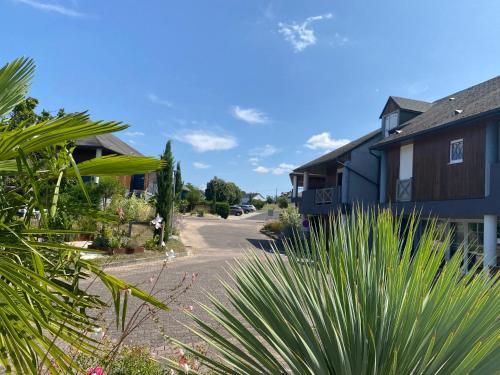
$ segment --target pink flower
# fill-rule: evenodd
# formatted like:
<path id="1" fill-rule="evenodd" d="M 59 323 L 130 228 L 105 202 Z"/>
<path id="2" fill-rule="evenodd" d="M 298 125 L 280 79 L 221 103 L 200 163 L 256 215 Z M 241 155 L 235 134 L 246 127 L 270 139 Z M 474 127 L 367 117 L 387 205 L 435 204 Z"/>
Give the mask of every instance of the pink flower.
<path id="1" fill-rule="evenodd" d="M 117 215 L 118 215 L 120 220 L 123 220 L 124 218 L 124 212 L 122 208 L 121 207 L 117 209 Z"/>
<path id="2" fill-rule="evenodd" d="M 188 305 L 190 306 L 187 306 L 186 310 L 191 311 L 191 313 L 194 309 L 193 305 Z"/>
<path id="3" fill-rule="evenodd" d="M 94 367 L 96 368 L 91 368 L 87 369 L 87 375 L 104 375 L 104 370 L 100 367 Z"/>

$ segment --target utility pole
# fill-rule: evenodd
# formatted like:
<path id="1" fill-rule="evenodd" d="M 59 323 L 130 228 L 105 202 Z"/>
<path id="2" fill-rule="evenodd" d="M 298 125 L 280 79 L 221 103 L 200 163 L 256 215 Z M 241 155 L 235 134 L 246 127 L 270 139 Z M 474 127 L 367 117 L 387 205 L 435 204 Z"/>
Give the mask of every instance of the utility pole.
<path id="1" fill-rule="evenodd" d="M 277 204 L 277 200 L 278 196 L 277 192 L 277 188 L 276 187 L 275 200 L 275 204 Z"/>

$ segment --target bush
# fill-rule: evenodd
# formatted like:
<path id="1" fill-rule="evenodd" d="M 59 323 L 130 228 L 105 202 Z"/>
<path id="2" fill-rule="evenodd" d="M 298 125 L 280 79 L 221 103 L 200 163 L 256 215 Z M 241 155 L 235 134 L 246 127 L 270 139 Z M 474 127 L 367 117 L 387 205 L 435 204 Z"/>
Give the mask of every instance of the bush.
<path id="1" fill-rule="evenodd" d="M 268 220 L 264 225 L 263 229 L 274 233 L 278 233 L 282 232 L 283 228 L 283 225 L 281 221 L 277 220 Z"/>
<path id="2" fill-rule="evenodd" d="M 204 209 L 197 209 L 196 213 L 197 215 L 197 217 L 204 217 L 206 212 L 206 210 Z"/>
<path id="3" fill-rule="evenodd" d="M 301 223 L 301 216 L 297 208 L 290 206 L 283 210 L 281 214 L 280 215 L 280 221 L 283 225 L 284 227 L 292 229 L 296 229 L 300 227 Z"/>
<path id="4" fill-rule="evenodd" d="M 154 207 L 147 201 L 144 198 L 133 195 L 129 198 L 124 197 L 120 195 L 114 195 L 111 202 L 107 210 L 114 213 L 121 208 L 124 214 L 123 221 L 126 222 L 134 221 L 143 222 L 151 220 L 154 216 Z"/>
<path id="5" fill-rule="evenodd" d="M 264 206 L 266 203 L 265 201 L 257 200 L 252 200 L 251 199 L 250 204 L 254 205 L 257 210 L 261 210 Z"/>
<path id="6" fill-rule="evenodd" d="M 285 196 L 280 196 L 277 200 L 278 207 L 283 209 L 288 207 L 288 198 Z"/>
<path id="7" fill-rule="evenodd" d="M 230 208 L 229 203 L 225 202 L 217 202 L 215 208 L 215 213 L 225 219 L 229 218 L 228 217 L 230 212 Z"/>
<path id="8" fill-rule="evenodd" d="M 185 213 L 187 212 L 189 207 L 189 203 L 187 200 L 183 199 L 180 199 L 177 204 L 177 208 L 180 213 Z"/>

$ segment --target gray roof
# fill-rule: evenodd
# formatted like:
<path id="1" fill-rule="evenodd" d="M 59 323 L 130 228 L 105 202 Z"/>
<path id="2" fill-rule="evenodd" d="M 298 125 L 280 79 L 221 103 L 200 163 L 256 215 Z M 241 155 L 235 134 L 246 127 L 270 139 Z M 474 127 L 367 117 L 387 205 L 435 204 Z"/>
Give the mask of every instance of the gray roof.
<path id="1" fill-rule="evenodd" d="M 81 147 L 100 148 L 106 149 L 114 153 L 122 155 L 131 155 L 142 156 L 142 154 L 138 151 L 117 137 L 112 134 L 103 134 L 94 136 L 82 138 L 76 140 L 76 145 Z"/>
<path id="2" fill-rule="evenodd" d="M 424 101 L 416 100 L 412 99 L 393 96 L 391 96 L 391 97 L 401 109 L 417 112 L 424 112 L 428 110 L 432 105 L 432 103 Z"/>
<path id="3" fill-rule="evenodd" d="M 377 129 L 349 143 L 315 159 L 297 168 L 292 172 L 301 172 L 310 167 L 324 163 L 335 159 L 340 157 L 373 138 L 381 133 L 381 129 Z"/>
<path id="4" fill-rule="evenodd" d="M 485 115 L 489 112 L 500 109 L 500 76 L 497 77 L 466 89 L 447 96 L 433 102 L 431 106 L 423 113 L 401 125 L 400 133 L 394 133 L 377 144 L 376 147 L 403 140 L 424 133 L 437 130 L 443 127 L 473 119 Z"/>

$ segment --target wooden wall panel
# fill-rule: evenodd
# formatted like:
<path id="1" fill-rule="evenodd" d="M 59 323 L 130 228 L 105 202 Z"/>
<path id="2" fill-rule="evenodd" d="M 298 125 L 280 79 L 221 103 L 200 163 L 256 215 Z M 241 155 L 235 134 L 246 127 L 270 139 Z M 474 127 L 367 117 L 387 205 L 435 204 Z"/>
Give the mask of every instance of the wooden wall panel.
<path id="1" fill-rule="evenodd" d="M 484 197 L 485 139 L 485 127 L 483 123 L 465 126 L 455 127 L 441 132 L 430 134 L 421 138 L 417 138 L 414 142 L 413 177 L 413 200 L 418 201 L 477 198 Z M 462 138 L 464 142 L 464 162 L 456 164 L 449 164 L 450 141 Z"/>

